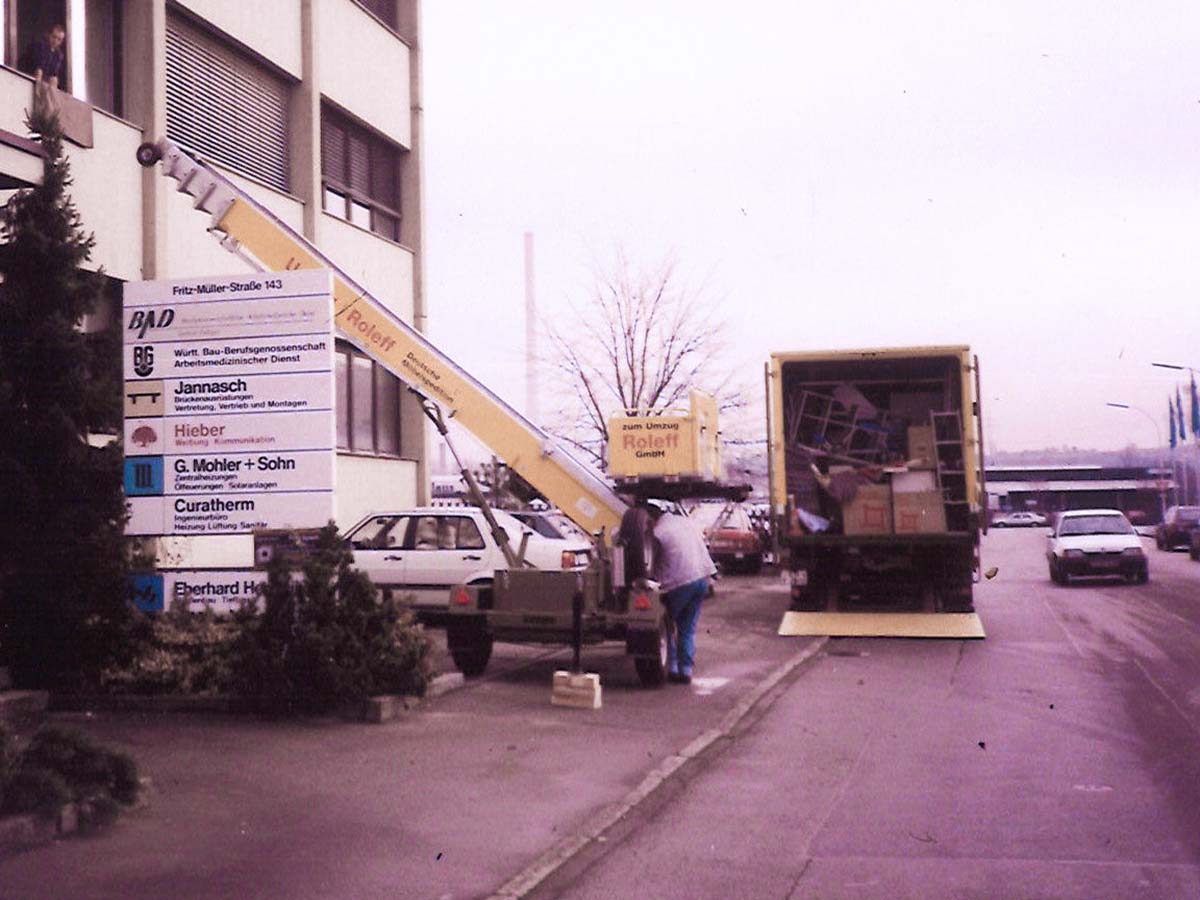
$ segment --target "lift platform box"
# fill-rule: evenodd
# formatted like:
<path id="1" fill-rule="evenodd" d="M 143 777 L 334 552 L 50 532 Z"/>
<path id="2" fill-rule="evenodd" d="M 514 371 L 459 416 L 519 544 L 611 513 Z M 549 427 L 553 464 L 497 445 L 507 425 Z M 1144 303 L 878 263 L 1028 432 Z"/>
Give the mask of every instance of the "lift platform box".
<path id="1" fill-rule="evenodd" d="M 636 414 L 610 419 L 608 425 L 608 474 L 618 479 L 640 476 L 659 476 L 693 478 L 719 481 L 722 477 L 716 400 L 695 390 L 690 397 L 690 409 L 686 415 L 656 415 Z"/>

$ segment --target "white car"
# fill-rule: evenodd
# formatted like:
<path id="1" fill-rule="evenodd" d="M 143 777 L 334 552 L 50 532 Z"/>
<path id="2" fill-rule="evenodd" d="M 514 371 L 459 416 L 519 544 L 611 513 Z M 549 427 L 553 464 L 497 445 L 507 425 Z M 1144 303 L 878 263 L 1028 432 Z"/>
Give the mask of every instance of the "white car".
<path id="1" fill-rule="evenodd" d="M 1009 527 L 1038 527 L 1047 525 L 1047 518 L 1042 514 L 1026 511 L 1018 511 L 1000 515 L 992 519 L 991 526 L 996 528 Z"/>
<path id="2" fill-rule="evenodd" d="M 371 514 L 347 532 L 356 568 L 365 572 L 378 587 L 412 595 L 414 608 L 428 620 L 448 607 L 450 590 L 454 585 L 491 583 L 494 571 L 507 568 L 506 560 L 481 511 L 478 507 L 429 507 Z M 586 567 L 592 555 L 592 544 L 586 537 L 550 538 L 536 532 L 502 510 L 492 512 L 515 552 L 520 546 L 523 535 L 528 535 L 524 560 L 539 569 L 578 569 Z"/>
<path id="3" fill-rule="evenodd" d="M 1065 585 L 1075 576 L 1119 576 L 1138 583 L 1146 583 L 1149 579 L 1147 556 L 1141 539 L 1123 512 L 1111 509 L 1068 510 L 1060 514 L 1048 540 L 1047 551 L 1050 578 L 1054 583 Z"/>

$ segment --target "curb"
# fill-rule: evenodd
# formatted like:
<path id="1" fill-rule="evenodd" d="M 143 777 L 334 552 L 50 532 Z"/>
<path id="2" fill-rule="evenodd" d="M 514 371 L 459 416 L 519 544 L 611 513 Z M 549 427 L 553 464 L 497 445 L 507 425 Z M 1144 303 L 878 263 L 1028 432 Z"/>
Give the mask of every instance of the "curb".
<path id="1" fill-rule="evenodd" d="M 717 727 L 706 730 L 675 754 L 665 757 L 643 779 L 640 784 L 614 805 L 605 808 L 593 817 L 576 833 L 560 841 L 489 895 L 489 900 L 519 900 L 526 897 L 591 844 L 607 842 L 606 833 L 640 805 L 655 795 L 684 767 L 696 760 L 717 742 L 729 738 L 751 711 L 788 676 L 819 653 L 829 638 L 819 638 L 779 666 L 760 682 L 724 716 Z"/>

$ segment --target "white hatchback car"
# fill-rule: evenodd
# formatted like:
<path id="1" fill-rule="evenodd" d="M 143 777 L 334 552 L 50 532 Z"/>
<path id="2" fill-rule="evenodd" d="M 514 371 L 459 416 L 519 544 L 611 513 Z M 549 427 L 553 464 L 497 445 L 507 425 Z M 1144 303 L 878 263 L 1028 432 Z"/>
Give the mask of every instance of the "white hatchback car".
<path id="1" fill-rule="evenodd" d="M 1149 579 L 1148 562 L 1141 538 L 1123 513 L 1112 509 L 1068 510 L 1060 514 L 1048 540 L 1047 553 L 1050 578 L 1054 583 L 1066 585 L 1074 576 L 1092 576 L 1123 577 L 1127 580 L 1145 584 Z"/>
<path id="2" fill-rule="evenodd" d="M 414 608 L 425 619 L 434 619 L 448 608 L 450 590 L 454 585 L 491 583 L 494 571 L 507 568 L 506 560 L 479 507 L 430 507 L 372 514 L 348 531 L 355 567 L 365 572 L 378 587 L 412 595 Z M 529 534 L 524 559 L 539 569 L 577 569 L 586 567 L 592 555 L 592 543 L 585 537 L 552 539 L 537 533 L 504 511 L 492 510 L 514 551 L 519 548 L 523 535 Z"/>

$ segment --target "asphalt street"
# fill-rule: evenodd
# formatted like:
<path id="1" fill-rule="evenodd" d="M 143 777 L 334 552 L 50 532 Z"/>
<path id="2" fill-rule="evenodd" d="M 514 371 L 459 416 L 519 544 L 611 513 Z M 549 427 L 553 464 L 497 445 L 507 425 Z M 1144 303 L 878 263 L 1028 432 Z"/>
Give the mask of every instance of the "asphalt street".
<path id="1" fill-rule="evenodd" d="M 993 533 L 985 540 L 985 565 L 999 567 L 998 577 L 979 586 L 978 605 L 989 635 L 986 641 L 784 639 L 774 634 L 787 599 L 782 582 L 769 576 L 725 579 L 703 613 L 696 682 L 644 691 L 619 647 L 592 648 L 584 662 L 604 680 L 604 709 L 586 712 L 550 706 L 550 675 L 570 657 L 568 651 L 500 645 L 486 677 L 428 701 L 400 721 L 381 726 L 325 721 L 276 723 L 241 717 L 110 714 L 56 716 L 133 752 L 153 782 L 146 805 L 97 837 L 67 840 L 0 860 L 0 897 L 487 897 L 531 871 L 534 897 L 970 897 L 1200 897 L 1200 767 L 1194 759 L 1200 720 L 1200 563 L 1152 549 L 1150 584 L 1082 583 L 1063 588 L 1049 584 L 1039 531 Z M 645 800 L 624 813 L 627 799 L 743 707 L 761 683 L 807 649 L 816 655 L 784 678 L 733 730 L 675 769 Z"/>
<path id="2" fill-rule="evenodd" d="M 1182 553 L 1162 554 L 1147 539 L 1152 581 L 1146 586 L 1094 581 L 1056 588 L 1048 579 L 1040 530 L 992 533 L 985 542 L 985 565 L 999 565 L 997 578 L 980 586 L 977 601 L 989 634 L 985 642 L 831 640 L 815 663 L 716 759 L 664 804 L 647 810 L 621 841 L 579 858 L 535 896 L 581 899 L 617 896 L 796 898 L 1175 898 L 1200 896 L 1200 770 L 1196 755 L 1200 710 L 1200 566 Z"/>

